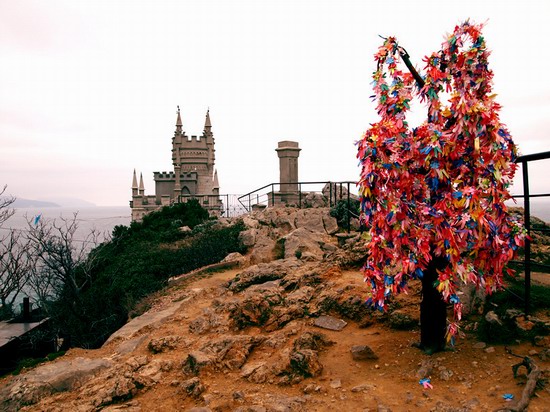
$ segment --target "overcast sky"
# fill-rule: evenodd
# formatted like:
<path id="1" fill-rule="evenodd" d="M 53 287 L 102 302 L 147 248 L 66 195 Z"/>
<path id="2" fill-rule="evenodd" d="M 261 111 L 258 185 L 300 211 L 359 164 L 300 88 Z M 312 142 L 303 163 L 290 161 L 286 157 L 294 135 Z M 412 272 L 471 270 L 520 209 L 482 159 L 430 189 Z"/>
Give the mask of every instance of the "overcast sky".
<path id="1" fill-rule="evenodd" d="M 175 128 L 176 106 L 180 104 L 184 130 L 189 135 L 201 135 L 206 111 L 209 107 L 216 144 L 217 166 L 222 193 L 245 193 L 279 179 L 276 146 L 280 140 L 294 140 L 300 143 L 299 180 L 357 180 L 359 174 L 354 143 L 377 117 L 371 99 L 370 77 L 375 68 L 373 56 L 383 36 L 394 35 L 408 51 L 415 66 L 422 67 L 422 57 L 439 49 L 445 35 L 467 17 L 476 22 L 487 22 L 484 33 L 491 52 L 490 67 L 495 71 L 494 88 L 503 107 L 501 114 L 523 155 L 550 150 L 550 52 L 550 2 L 546 0 L 488 1 L 379 1 L 235 0 L 160 1 L 0 0 L 0 185 L 7 184 L 9 193 L 24 198 L 38 199 L 73 196 L 102 205 L 126 205 L 130 198 L 132 171 L 143 172 L 146 194 L 154 194 L 152 171 L 171 171 L 171 138 Z M 545 172 L 550 170 L 550 160 L 533 166 L 533 190 L 550 191 Z M 417 123 L 426 111 L 417 104 Z"/>

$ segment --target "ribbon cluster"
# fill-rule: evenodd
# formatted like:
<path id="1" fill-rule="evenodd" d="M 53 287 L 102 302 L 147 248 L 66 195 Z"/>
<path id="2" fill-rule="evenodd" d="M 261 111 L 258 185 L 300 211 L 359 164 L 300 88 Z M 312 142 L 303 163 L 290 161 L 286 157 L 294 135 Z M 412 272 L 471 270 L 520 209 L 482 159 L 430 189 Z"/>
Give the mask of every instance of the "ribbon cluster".
<path id="1" fill-rule="evenodd" d="M 447 302 L 454 304 L 454 318 L 449 327 L 448 339 L 457 334 L 462 305 L 457 293 L 461 284 L 472 283 L 490 293 L 499 288 L 508 262 L 523 243 L 525 231 L 521 223 L 508 213 L 504 202 L 511 198 L 508 190 L 516 170 L 517 149 L 505 125 L 499 119 L 500 106 L 492 93 L 492 72 L 488 66 L 488 52 L 481 32 L 482 26 L 466 21 L 447 37 L 440 51 L 425 58 L 424 83 L 420 88 L 411 73 L 402 70 L 402 50 L 394 37 L 386 39 L 375 55 L 377 66 L 372 83 L 380 121 L 371 125 L 357 144 L 361 171 L 359 185 L 363 222 L 369 230 L 366 236 L 369 252 L 364 268 L 365 281 L 369 284 L 368 302 L 383 310 L 389 297 L 393 294 L 405 291 L 408 279 L 421 277 L 429 262 L 436 256 L 445 256 L 449 264 L 439 274 L 435 286 Z M 419 97 L 428 107 L 428 120 L 414 130 L 409 127 L 406 117 L 413 97 Z"/>

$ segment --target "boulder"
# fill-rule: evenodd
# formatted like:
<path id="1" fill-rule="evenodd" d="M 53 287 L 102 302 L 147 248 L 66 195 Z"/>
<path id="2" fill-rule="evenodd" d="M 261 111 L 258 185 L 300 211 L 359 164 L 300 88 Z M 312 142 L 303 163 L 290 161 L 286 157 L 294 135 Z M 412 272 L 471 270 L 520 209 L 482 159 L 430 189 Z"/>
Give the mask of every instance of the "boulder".
<path id="1" fill-rule="evenodd" d="M 97 373 L 112 366 L 112 361 L 103 358 L 97 359 L 91 359 L 79 357 L 72 360 L 55 362 L 52 362 L 39 366 L 33 370 L 12 380 L 12 382 L 0 389 L 0 398 L 4 402 L 1 404 L 2 410 L 11 411 L 18 411 L 22 405 L 31 405 L 39 401 L 46 396 L 55 393 L 69 391 L 79 386 L 93 378 Z"/>
<path id="2" fill-rule="evenodd" d="M 301 206 L 304 208 L 323 208 L 328 206 L 328 201 L 323 194 L 314 192 L 306 192 L 302 194 Z"/>
<path id="3" fill-rule="evenodd" d="M 290 352 L 275 368 L 275 372 L 278 376 L 282 375 L 287 377 L 281 382 L 298 383 L 304 378 L 319 376 L 323 369 L 323 365 L 320 363 L 317 351 L 309 349 L 302 349 L 300 350 Z"/>
<path id="4" fill-rule="evenodd" d="M 239 266 L 245 266 L 246 262 L 246 258 L 241 254 L 237 252 L 235 252 L 228 254 L 222 261 L 222 263 L 235 263 Z"/>
<path id="5" fill-rule="evenodd" d="M 256 243 L 256 239 L 257 229 L 253 228 L 240 232 L 238 239 L 245 247 L 249 248 L 255 245 Z"/>
<path id="6" fill-rule="evenodd" d="M 182 367 L 182 372 L 186 375 L 190 375 L 194 376 L 198 375 L 201 370 L 206 367 L 212 364 L 212 360 L 210 356 L 205 353 L 201 351 L 194 351 L 189 353 L 187 357 L 183 362 Z"/>
<path id="7" fill-rule="evenodd" d="M 3 399 L 2 410 L 11 411 L 15 411 L 24 405 L 31 405 L 37 402 L 42 398 L 57 392 L 62 392 L 69 391 L 81 385 L 85 382 L 91 379 L 100 371 L 108 368 L 112 366 L 112 361 L 105 359 L 76 358 L 68 361 L 53 362 L 40 366 L 29 372 L 21 376 L 16 378 L 9 384 L 0 389 L 0 399 Z"/>
<path id="8" fill-rule="evenodd" d="M 378 357 L 370 347 L 366 345 L 354 345 L 351 349 L 352 358 L 357 361 L 368 360 L 373 360 L 378 359 Z"/>
<path id="9" fill-rule="evenodd" d="M 281 279 L 288 273 L 295 270 L 300 266 L 300 262 L 295 258 L 291 259 L 287 259 L 271 263 L 272 264 L 262 263 L 251 266 L 240 273 L 233 279 L 229 281 L 227 285 L 228 289 L 234 292 L 238 292 L 244 290 L 253 285 L 260 284 L 273 280 Z"/>
<path id="10" fill-rule="evenodd" d="M 176 349 L 177 346 L 181 339 L 181 336 L 167 336 L 155 339 L 152 339 L 148 344 L 148 350 L 155 354 L 164 352 Z"/>
<path id="11" fill-rule="evenodd" d="M 339 229 L 338 225 L 337 220 L 336 218 L 330 215 L 330 213 L 327 213 L 322 216 L 324 228 L 326 233 L 330 235 L 333 235 L 337 233 Z"/>
<path id="12" fill-rule="evenodd" d="M 182 394 L 185 396 L 183 397 L 189 396 L 195 399 L 199 399 L 201 395 L 205 390 L 205 386 L 201 383 L 200 378 L 194 377 L 182 382 L 180 386 Z"/>
<path id="13" fill-rule="evenodd" d="M 284 237 L 284 257 L 287 258 L 295 257 L 300 258 L 307 252 L 309 256 L 320 261 L 323 257 L 324 253 L 319 244 L 324 240 L 320 238 L 320 234 L 313 232 L 308 229 L 301 227 L 291 232 Z"/>
<path id="14" fill-rule="evenodd" d="M 241 370 L 241 377 L 253 383 L 260 384 L 267 382 L 271 378 L 274 376 L 271 370 L 267 365 L 266 362 L 257 362 L 244 365 Z"/>
<path id="15" fill-rule="evenodd" d="M 318 327 L 330 330 L 336 331 L 340 331 L 348 324 L 344 320 L 335 318 L 331 316 L 321 316 L 315 319 L 314 325 Z"/>
<path id="16" fill-rule="evenodd" d="M 254 348 L 262 342 L 264 338 L 248 336 L 227 335 L 207 343 L 200 349 L 202 353 L 207 354 L 208 358 L 212 360 L 213 366 L 217 369 L 222 369 L 235 370 L 239 369 L 244 365 Z"/>
<path id="17" fill-rule="evenodd" d="M 256 264 L 270 262 L 275 259 L 274 251 L 276 243 L 269 235 L 268 237 L 267 231 L 263 231 L 256 232 L 256 238 L 255 242 L 254 247 L 250 255 L 250 264 Z"/>

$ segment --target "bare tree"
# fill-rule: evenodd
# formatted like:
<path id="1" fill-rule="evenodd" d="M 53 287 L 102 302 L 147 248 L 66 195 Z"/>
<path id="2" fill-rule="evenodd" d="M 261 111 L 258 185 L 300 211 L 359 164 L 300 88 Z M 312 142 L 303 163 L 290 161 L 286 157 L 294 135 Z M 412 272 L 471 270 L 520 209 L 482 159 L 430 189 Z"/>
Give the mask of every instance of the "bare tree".
<path id="1" fill-rule="evenodd" d="M 3 185 L 5 186 L 0 190 L 0 228 L 6 220 L 8 220 L 15 212 L 14 208 L 9 207 L 15 202 L 15 198 L 12 196 L 3 196 L 3 195 L 7 188 L 7 185 Z"/>
<path id="2" fill-rule="evenodd" d="M 0 239 L 0 301 L 2 306 L 0 309 L 0 318 L 4 319 L 12 317 L 14 314 L 13 307 L 24 287 L 28 279 L 30 270 L 33 266 L 33 261 L 30 252 L 28 239 L 24 239 L 20 232 L 12 229 L 7 235 Z"/>
<path id="3" fill-rule="evenodd" d="M 92 278 L 92 270 L 95 264 L 93 256 L 87 256 L 92 248 L 98 244 L 98 232 L 93 230 L 81 239 L 76 239 L 78 227 L 77 212 L 70 218 L 60 218 L 60 222 L 56 221 L 40 221 L 36 223 L 28 220 L 28 237 L 37 263 L 29 281 L 30 286 L 40 301 L 45 302 L 57 298 L 63 293 L 68 293 L 73 299 L 77 300 L 83 290 L 91 284 Z"/>

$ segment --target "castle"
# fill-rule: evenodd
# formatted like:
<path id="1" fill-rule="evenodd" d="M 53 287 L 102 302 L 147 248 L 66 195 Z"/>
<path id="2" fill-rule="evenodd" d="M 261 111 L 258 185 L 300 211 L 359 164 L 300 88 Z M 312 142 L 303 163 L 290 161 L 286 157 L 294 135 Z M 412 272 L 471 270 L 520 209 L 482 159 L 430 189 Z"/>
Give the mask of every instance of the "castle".
<path id="1" fill-rule="evenodd" d="M 172 141 L 172 157 L 173 171 L 165 172 L 154 172 L 155 190 L 155 195 L 145 195 L 142 174 L 138 186 L 136 173 L 134 169 L 132 185 L 132 198 L 130 202 L 132 221 L 139 221 L 148 213 L 177 202 L 182 202 L 192 197 L 198 198 L 202 205 L 211 211 L 221 208 L 221 201 L 219 197 L 219 185 L 217 173 L 215 166 L 215 145 L 209 113 L 207 112 L 202 136 L 187 136 L 183 130 L 179 106 L 178 105 L 176 127 Z"/>

